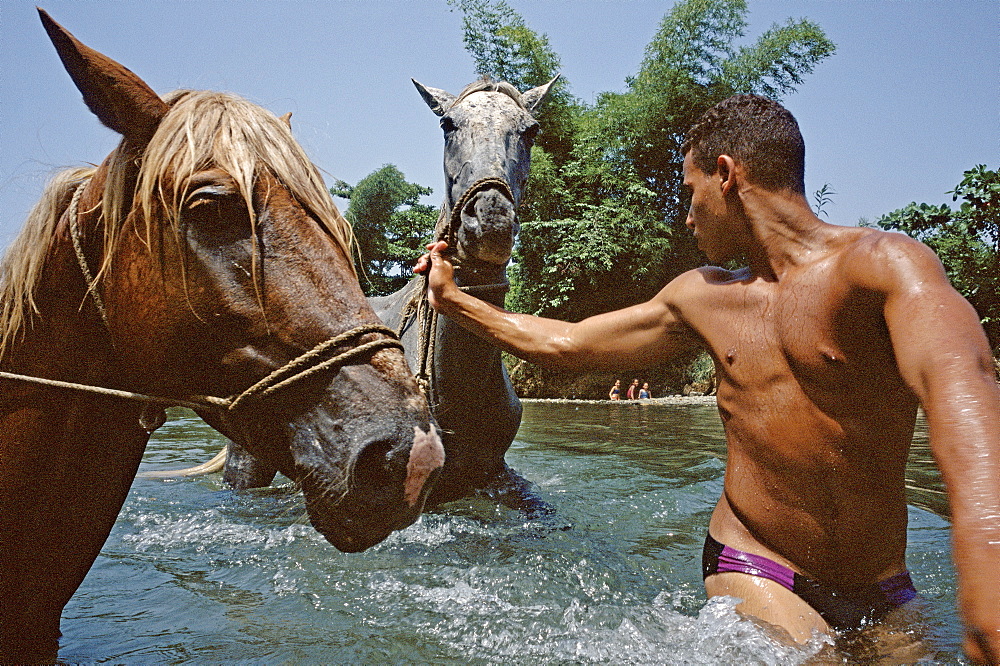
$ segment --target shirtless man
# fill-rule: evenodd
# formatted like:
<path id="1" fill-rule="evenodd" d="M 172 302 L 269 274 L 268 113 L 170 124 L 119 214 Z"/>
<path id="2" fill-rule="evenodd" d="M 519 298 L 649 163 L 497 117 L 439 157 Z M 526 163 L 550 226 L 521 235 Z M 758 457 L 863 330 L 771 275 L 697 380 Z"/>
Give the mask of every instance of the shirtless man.
<path id="1" fill-rule="evenodd" d="M 692 197 L 687 223 L 710 262 L 745 261 L 748 267 L 733 271 L 707 266 L 680 275 L 646 303 L 571 323 L 506 312 L 457 289 L 443 243 L 432 244 L 416 270 L 429 272 L 429 296 L 435 309 L 513 354 L 537 364 L 576 370 L 603 370 L 656 365 L 700 345 L 713 356 L 718 379 L 717 400 L 729 447 L 724 490 L 711 518 L 704 553 L 705 586 L 709 596 L 730 595 L 743 599 L 737 610 L 785 629 L 798 641 L 808 640 L 813 630 L 848 629 L 876 620 L 916 596 L 905 563 L 907 515 L 903 475 L 918 405 L 925 409 L 934 453 L 947 487 L 953 516 L 952 535 L 967 653 L 975 662 L 996 664 L 1000 658 L 1000 395 L 986 338 L 973 308 L 951 287 L 937 258 L 927 247 L 901 234 L 826 224 L 813 215 L 804 193 L 804 146 L 796 121 L 782 106 L 758 96 L 740 95 L 718 104 L 691 129 L 684 150 L 684 182 Z"/>

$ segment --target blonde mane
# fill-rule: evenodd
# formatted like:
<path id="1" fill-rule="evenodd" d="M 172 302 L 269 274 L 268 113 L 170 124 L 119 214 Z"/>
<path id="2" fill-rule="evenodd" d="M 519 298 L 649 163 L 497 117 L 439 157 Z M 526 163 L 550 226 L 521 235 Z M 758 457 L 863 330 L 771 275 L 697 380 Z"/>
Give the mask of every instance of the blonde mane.
<path id="1" fill-rule="evenodd" d="M 68 205 L 75 189 L 92 176 L 95 170 L 92 166 L 64 170 L 57 174 L 47 183 L 39 200 L 30 212 L 20 233 L 9 246 L 0 262 L 0 359 L 15 335 L 24 328 L 32 315 L 39 313 L 35 298 L 35 288 L 40 278 L 58 220 Z"/>
<path id="2" fill-rule="evenodd" d="M 140 212 L 146 221 L 147 241 L 154 221 L 161 216 L 176 233 L 180 215 L 190 178 L 200 171 L 216 167 L 231 175 L 245 200 L 253 228 L 257 230 L 253 202 L 253 186 L 259 175 L 269 171 L 330 234 L 351 261 L 354 238 L 350 225 L 338 211 L 318 171 L 295 140 L 287 124 L 269 112 L 235 95 L 206 91 L 179 91 L 171 93 L 164 99 L 171 106 L 143 153 L 134 192 L 126 190 L 135 167 L 121 145 L 110 155 L 101 206 L 104 234 L 103 261 L 96 271 L 98 278 L 109 268 L 125 219 Z M 38 311 L 34 296 L 54 230 L 76 187 L 96 172 L 94 168 L 74 168 L 58 174 L 51 180 L 20 232 L 0 261 L 0 359 L 14 338 Z"/>

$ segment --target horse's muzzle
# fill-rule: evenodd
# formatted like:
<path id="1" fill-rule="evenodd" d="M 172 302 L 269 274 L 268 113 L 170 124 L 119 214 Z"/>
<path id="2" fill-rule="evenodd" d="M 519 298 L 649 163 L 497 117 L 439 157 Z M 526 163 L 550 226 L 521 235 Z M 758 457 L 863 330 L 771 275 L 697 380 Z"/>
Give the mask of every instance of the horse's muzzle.
<path id="1" fill-rule="evenodd" d="M 364 447 L 354 460 L 344 480 L 338 483 L 330 481 L 338 476 L 327 469 L 306 470 L 300 478 L 312 524 L 333 545 L 344 552 L 359 552 L 379 543 L 393 531 L 407 527 L 418 518 L 435 479 L 444 463 L 444 451 L 440 437 L 432 425 L 426 433 L 414 425 L 412 440 L 402 445 L 397 441 L 386 439 L 373 441 Z"/>
<path id="2" fill-rule="evenodd" d="M 480 192 L 466 203 L 461 212 L 461 222 L 457 234 L 460 252 L 467 256 L 486 262 L 501 265 L 505 264 L 510 258 L 516 235 L 519 230 L 514 204 L 506 194 L 497 189 L 487 189 Z"/>

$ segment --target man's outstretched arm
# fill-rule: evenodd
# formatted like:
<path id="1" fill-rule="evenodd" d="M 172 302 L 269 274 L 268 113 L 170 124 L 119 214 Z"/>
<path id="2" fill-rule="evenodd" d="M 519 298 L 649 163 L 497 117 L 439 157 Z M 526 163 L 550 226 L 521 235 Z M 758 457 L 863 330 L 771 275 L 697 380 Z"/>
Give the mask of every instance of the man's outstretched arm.
<path id="1" fill-rule="evenodd" d="M 427 248 L 431 251 L 419 260 L 415 272 L 429 270 L 428 289 L 430 303 L 437 311 L 455 321 L 468 330 L 516 356 L 543 366 L 580 370 L 620 369 L 624 367 L 650 367 L 695 347 L 697 339 L 676 313 L 670 298 L 683 288 L 675 280 L 649 302 L 572 323 L 510 312 L 462 292 L 454 283 L 452 265 L 442 253 L 447 244 L 438 241 Z"/>
<path id="2" fill-rule="evenodd" d="M 952 517 L 953 554 L 958 574 L 960 610 L 967 627 L 965 650 L 974 663 L 1000 664 L 1000 386 L 996 383 L 990 350 L 975 310 L 951 287 L 937 258 L 925 246 L 893 238 L 877 272 L 884 279 L 885 315 L 901 375 L 921 401 L 928 423 L 932 450 L 947 487 Z"/>

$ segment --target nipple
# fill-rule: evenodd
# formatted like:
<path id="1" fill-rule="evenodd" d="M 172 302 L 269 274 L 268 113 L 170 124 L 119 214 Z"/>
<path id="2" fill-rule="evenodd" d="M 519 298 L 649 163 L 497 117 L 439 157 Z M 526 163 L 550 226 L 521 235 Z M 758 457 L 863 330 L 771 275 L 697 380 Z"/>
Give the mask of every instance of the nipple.
<path id="1" fill-rule="evenodd" d="M 844 359 L 832 351 L 823 349 L 825 350 L 819 350 L 824 359 L 829 363 L 842 363 Z"/>
<path id="2" fill-rule="evenodd" d="M 725 357 L 728 364 L 731 365 L 735 362 L 736 352 L 736 348 L 729 348 L 726 353 Z"/>

